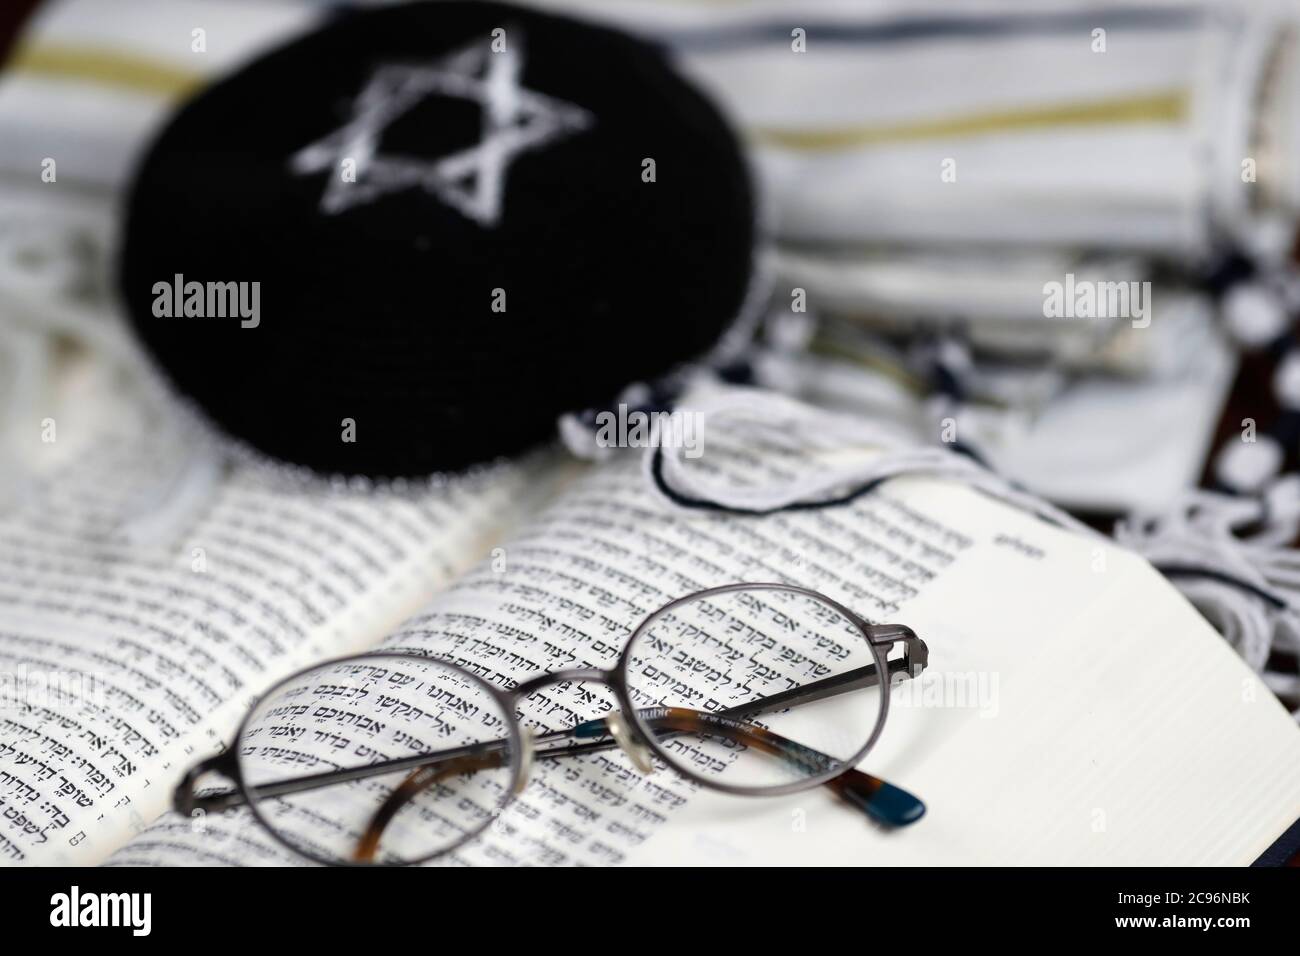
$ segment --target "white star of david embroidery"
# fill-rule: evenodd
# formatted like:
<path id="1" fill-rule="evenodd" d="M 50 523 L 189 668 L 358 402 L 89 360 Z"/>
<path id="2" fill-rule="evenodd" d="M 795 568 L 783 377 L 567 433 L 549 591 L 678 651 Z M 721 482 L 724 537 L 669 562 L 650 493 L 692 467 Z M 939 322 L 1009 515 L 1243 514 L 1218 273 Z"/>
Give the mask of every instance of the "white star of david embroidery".
<path id="1" fill-rule="evenodd" d="M 505 178 L 510 162 L 521 153 L 592 126 L 595 117 L 581 107 L 520 87 L 522 65 L 517 28 L 506 50 L 493 52 L 486 41 L 474 43 L 427 66 L 387 65 L 378 67 L 354 102 L 353 115 L 344 126 L 295 153 L 289 164 L 298 175 L 331 171 L 320 205 L 322 213 L 334 215 L 397 191 L 420 186 L 480 225 L 491 227 L 499 221 L 503 209 Z M 382 131 L 424 99 L 433 95 L 460 98 L 481 104 L 482 130 L 478 144 L 430 159 L 380 153 Z M 355 181 L 346 181 L 341 174 L 344 160 L 354 161 Z"/>

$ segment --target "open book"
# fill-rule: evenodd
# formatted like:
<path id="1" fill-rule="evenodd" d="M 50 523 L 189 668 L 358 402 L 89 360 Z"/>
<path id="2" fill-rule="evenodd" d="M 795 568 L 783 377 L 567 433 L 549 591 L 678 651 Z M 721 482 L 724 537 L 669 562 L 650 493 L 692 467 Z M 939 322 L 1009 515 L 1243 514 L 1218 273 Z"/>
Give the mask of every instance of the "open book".
<path id="1" fill-rule="evenodd" d="M 736 581 L 784 581 L 818 589 L 873 621 L 906 623 L 929 643 L 931 667 L 921 679 L 896 686 L 888 725 L 863 767 L 923 797 L 927 816 L 904 831 L 881 832 L 821 791 L 752 800 L 712 792 L 662 769 L 642 776 L 619 750 L 537 764 L 523 793 L 490 828 L 444 863 L 1248 864 L 1300 815 L 1300 728 L 1190 605 L 1139 557 L 1052 527 L 966 488 L 934 480 L 899 478 L 847 506 L 754 518 L 682 511 L 655 495 L 632 452 L 584 470 L 542 459 L 500 467 L 474 479 L 414 495 L 365 495 L 284 489 L 239 465 L 227 470 L 210 504 L 176 540 L 151 550 L 118 542 L 113 528 L 134 490 L 177 452 L 142 434 L 92 444 L 44 490 L 41 502 L 4 518 L 0 526 L 0 855 L 7 863 L 218 864 L 299 863 L 242 810 L 190 820 L 168 811 L 172 789 L 188 765 L 225 745 L 256 692 L 306 663 L 372 648 L 447 656 L 503 687 L 564 666 L 611 666 L 632 628 L 650 611 L 690 591 Z M 718 471 L 741 483 L 774 480 L 799 464 L 780 450 L 742 444 L 710 429 L 708 452 L 691 466 Z M 559 684 L 526 701 L 522 716 L 548 727 L 598 716 L 598 704 Z"/>

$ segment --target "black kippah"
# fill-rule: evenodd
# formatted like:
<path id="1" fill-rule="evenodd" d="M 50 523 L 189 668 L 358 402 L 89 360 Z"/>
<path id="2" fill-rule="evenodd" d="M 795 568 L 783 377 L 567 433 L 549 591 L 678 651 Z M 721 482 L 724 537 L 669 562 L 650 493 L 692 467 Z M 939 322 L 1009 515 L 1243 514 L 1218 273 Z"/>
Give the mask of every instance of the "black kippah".
<path id="1" fill-rule="evenodd" d="M 257 60 L 198 96 L 174 117 L 142 163 L 130 196 L 120 278 L 132 322 L 173 383 L 226 432 L 265 454 L 327 473 L 409 477 L 457 468 L 518 452 L 551 436 L 560 413 L 605 402 L 630 382 L 649 379 L 707 351 L 739 313 L 749 285 L 754 234 L 752 189 L 737 140 L 712 105 L 673 71 L 657 48 L 608 29 L 500 4 L 434 1 L 348 15 Z"/>

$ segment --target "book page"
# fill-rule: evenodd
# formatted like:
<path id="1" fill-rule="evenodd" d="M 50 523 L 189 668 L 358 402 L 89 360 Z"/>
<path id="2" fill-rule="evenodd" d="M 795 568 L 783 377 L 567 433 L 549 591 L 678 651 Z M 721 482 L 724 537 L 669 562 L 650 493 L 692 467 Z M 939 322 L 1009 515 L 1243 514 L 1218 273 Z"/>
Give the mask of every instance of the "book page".
<path id="1" fill-rule="evenodd" d="M 926 817 L 902 831 L 883 832 L 821 790 L 777 798 L 744 798 L 709 791 L 663 767 L 643 776 L 619 750 L 534 763 L 528 786 L 487 830 L 440 864 L 1093 862 L 1248 863 L 1300 813 L 1300 730 L 1194 610 L 1142 561 L 1107 545 L 1060 531 L 962 487 L 931 480 L 898 479 L 844 507 L 750 518 L 681 511 L 653 497 L 635 459 L 627 458 L 600 466 L 568 489 L 504 548 L 504 561 L 480 564 L 387 639 L 382 648 L 445 656 L 502 688 L 566 667 L 612 667 L 636 623 L 668 601 L 700 588 L 739 581 L 787 581 L 822 591 L 874 621 L 908 623 L 929 643 L 931 666 L 923 678 L 896 686 L 884 735 L 862 768 L 919 795 L 930 806 Z M 304 861 L 276 843 L 244 809 L 192 820 L 169 814 L 113 856 L 114 864 L 290 864 Z M 521 717 L 532 727 L 557 728 L 605 713 L 613 697 L 605 688 L 549 685 L 521 702 Z M 729 471 L 737 481 L 765 481 L 795 466 L 776 450 L 734 445 L 712 430 L 701 468 Z M 315 737 L 364 745 L 329 712 Z M 315 742 L 280 743 L 287 759 L 312 756 Z M 699 673 L 693 679 L 704 703 L 711 689 Z M 492 810 L 475 802 L 471 816 Z"/>
<path id="2" fill-rule="evenodd" d="M 249 466 L 233 466 L 176 541 L 152 547 L 122 538 L 122 516 L 179 449 L 164 442 L 115 438 L 97 443 L 47 480 L 39 501 L 0 517 L 0 858 L 6 863 L 92 862 L 102 858 L 169 806 L 171 785 L 189 762 L 219 747 L 258 691 L 277 678 L 314 660 L 350 653 L 375 642 L 479 556 L 522 501 L 530 467 L 508 466 L 479 478 L 408 496 L 343 493 L 270 482 Z"/>
<path id="3" fill-rule="evenodd" d="M 112 206 L 79 192 L 36 196 L 8 190 L 0 197 L 0 256 L 12 270 L 0 294 L 0 389 L 6 400 L 0 415 L 0 865 L 100 861 L 167 808 L 175 779 L 192 760 L 220 748 L 254 696 L 275 679 L 312 661 L 370 646 L 424 604 L 435 591 L 477 559 L 556 477 L 545 455 L 427 487 L 388 492 L 338 489 L 214 451 L 217 439 L 185 413 L 139 352 L 109 294 Z M 44 310 L 26 301 L 42 292 Z"/>

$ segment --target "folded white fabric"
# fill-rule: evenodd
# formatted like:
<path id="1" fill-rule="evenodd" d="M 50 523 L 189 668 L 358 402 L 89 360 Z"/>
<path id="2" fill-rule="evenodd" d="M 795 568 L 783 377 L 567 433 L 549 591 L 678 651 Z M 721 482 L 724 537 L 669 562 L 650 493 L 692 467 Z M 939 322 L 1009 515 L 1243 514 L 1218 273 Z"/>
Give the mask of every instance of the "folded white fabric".
<path id="1" fill-rule="evenodd" d="M 644 456 L 646 479 L 672 504 L 753 514 L 838 502 L 896 476 L 921 475 L 964 483 L 992 497 L 1089 538 L 1098 534 L 1047 502 L 942 445 L 919 446 L 886 427 L 807 406 L 770 392 L 700 387 L 680 406 L 699 417 L 702 431 L 724 419 L 743 432 L 752 446 L 767 443 L 797 455 L 803 468 L 781 485 L 738 485 L 722 482 L 690 464 L 678 447 L 651 448 Z M 1293 655 L 1300 651 L 1300 562 L 1291 544 L 1300 528 L 1300 477 L 1277 481 L 1261 502 L 1196 491 L 1175 501 L 1157 517 L 1135 516 L 1116 527 L 1116 540 L 1150 560 L 1220 631 L 1239 655 L 1288 701 L 1300 693 L 1300 682 L 1294 672 L 1268 670 L 1271 649 Z"/>
<path id="2" fill-rule="evenodd" d="M 127 182 L 135 158 L 179 99 L 264 46 L 303 27 L 324 13 L 318 4 L 275 5 L 224 0 L 54 0 L 43 4 L 20 38 L 0 79 L 0 509 L 18 506 L 36 493 L 41 474 L 96 437 L 78 425 L 83 380 L 117 375 L 128 392 L 149 391 L 157 414 L 151 428 L 171 427 L 154 379 L 118 318 L 106 285 L 116 232 L 114 203 Z M 99 420 L 111 420 L 114 412 L 103 408 Z"/>
<path id="3" fill-rule="evenodd" d="M 884 242 L 1098 245 L 1184 255 L 1205 251 L 1218 233 L 1258 233 L 1260 218 L 1300 211 L 1300 42 L 1281 3 L 1205 7 L 906 3 L 755 3 L 736 8 L 706 4 L 533 0 L 538 5 L 616 22 L 629 30 L 661 38 L 679 52 L 683 68 L 716 95 L 754 144 L 756 163 L 771 196 L 771 221 L 782 240 L 819 246 Z M 191 89 L 327 14 L 321 3 L 252 3 L 239 0 L 52 0 L 30 24 L 0 80 L 0 171 L 38 176 L 43 158 L 58 158 L 60 173 L 100 184 L 120 185 L 134 155 L 169 106 Z M 1253 160 L 1256 182 L 1242 182 L 1244 161 Z"/>
<path id="4" fill-rule="evenodd" d="M 40 186 L 45 161 L 53 159 L 58 182 L 116 189 L 124 185 L 136 155 L 176 102 L 208 79 L 236 66 L 262 48 L 305 27 L 325 12 L 319 4 L 274 4 L 216 0 L 52 0 L 42 4 L 22 35 L 0 77 L 0 175 Z"/>
<path id="5" fill-rule="evenodd" d="M 986 243 L 1088 245 L 1182 256 L 1205 253 L 1219 234 L 1254 234 L 1272 211 L 1292 216 L 1300 207 L 1300 38 L 1288 30 L 1295 4 L 1184 5 L 845 3 L 745 4 L 742 10 L 706 11 L 695 5 L 549 0 L 548 5 L 616 19 L 630 27 L 659 32 L 680 52 L 685 67 L 721 99 L 756 144 L 757 163 L 772 191 L 774 225 L 782 240 L 813 245 L 873 243 Z M 1242 181 L 1245 160 L 1254 160 L 1255 182 Z"/>

